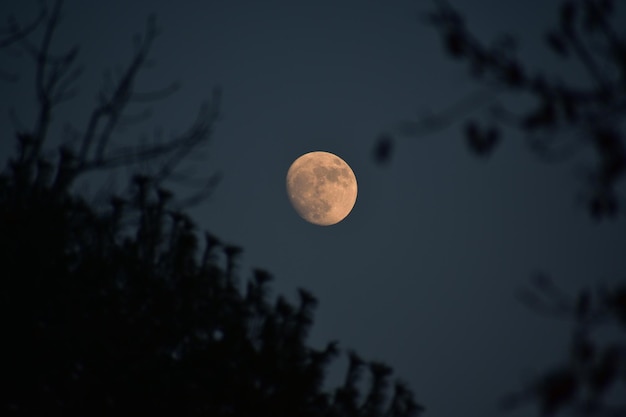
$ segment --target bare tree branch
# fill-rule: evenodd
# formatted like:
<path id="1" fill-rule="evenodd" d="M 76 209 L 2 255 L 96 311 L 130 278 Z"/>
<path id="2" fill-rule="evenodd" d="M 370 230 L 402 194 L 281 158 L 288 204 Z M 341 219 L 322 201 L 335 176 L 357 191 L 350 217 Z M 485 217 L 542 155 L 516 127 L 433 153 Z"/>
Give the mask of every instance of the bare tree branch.
<path id="1" fill-rule="evenodd" d="M 42 41 L 37 53 L 36 80 L 36 91 L 40 107 L 38 119 L 35 129 L 33 133 L 34 139 L 34 145 L 30 154 L 25 155 L 27 163 L 31 163 L 38 155 L 45 138 L 50 122 L 51 111 L 53 105 L 51 97 L 51 88 L 53 88 L 55 83 L 52 79 L 46 80 L 48 61 L 48 54 L 51 44 L 53 35 L 59 21 L 60 12 L 62 4 L 62 0 L 57 0 L 54 4 L 46 25 Z"/>
<path id="2" fill-rule="evenodd" d="M 91 114 L 79 154 L 80 166 L 89 165 L 89 153 L 95 139 L 97 141 L 96 148 L 96 153 L 93 158 L 99 163 L 103 163 L 105 149 L 108 144 L 112 132 L 115 127 L 133 92 L 133 86 L 136 77 L 146 59 L 149 51 L 157 34 L 154 20 L 150 19 L 147 25 L 144 39 L 138 41 L 137 50 L 131 62 L 116 87 L 110 99 L 106 99 L 104 93 L 100 93 L 103 101 Z M 100 127 L 101 121 L 104 125 L 99 135 L 97 131 Z M 103 117 L 107 120 L 102 121 Z"/>

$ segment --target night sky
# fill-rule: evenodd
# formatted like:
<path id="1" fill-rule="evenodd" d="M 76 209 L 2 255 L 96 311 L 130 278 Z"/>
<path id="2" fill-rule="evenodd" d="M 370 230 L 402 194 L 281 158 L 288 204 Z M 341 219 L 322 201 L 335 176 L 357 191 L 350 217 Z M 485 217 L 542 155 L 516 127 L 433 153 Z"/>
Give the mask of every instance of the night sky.
<path id="1" fill-rule="evenodd" d="M 199 107 L 216 85 L 222 88 L 221 118 L 208 150 L 190 162 L 199 178 L 218 171 L 224 177 L 211 197 L 190 211 L 198 226 L 245 250 L 239 269 L 242 280 L 249 277 L 252 266 L 266 269 L 275 276 L 273 292 L 294 299 L 298 286 L 311 290 L 320 300 L 310 344 L 319 347 L 336 338 L 342 348 L 355 349 L 362 357 L 387 362 L 410 386 L 431 417 L 496 414 L 497 399 L 565 358 L 570 323 L 539 316 L 514 297 L 535 271 L 547 271 L 561 287 L 572 294 L 583 285 L 624 279 L 626 221 L 594 223 L 577 197 L 583 186 L 579 176 L 584 160 L 562 165 L 545 165 L 530 154 L 517 132 L 508 132 L 504 142 L 491 159 L 477 159 L 467 149 L 458 123 L 432 134 L 398 140 L 391 164 L 379 167 L 371 157 L 377 135 L 394 131 L 398 123 L 438 112 L 479 89 L 462 64 L 455 63 L 445 53 L 435 30 L 419 19 L 432 5 L 430 1 L 334 0 L 308 1 L 280 0 L 131 1 L 111 0 L 106 2 L 67 1 L 55 46 L 64 49 L 79 41 L 84 69 L 77 98 L 59 109 L 52 129 L 60 138 L 66 123 L 83 130 L 105 69 L 123 68 L 132 55 L 132 36 L 143 29 L 147 17 L 154 12 L 163 31 L 152 51 L 154 66 L 140 75 L 137 90 L 147 91 L 180 81 L 180 91 L 163 102 L 152 103 L 153 117 L 137 127 L 118 134 L 119 141 L 132 141 L 142 132 L 180 132 L 193 121 Z M 302 220 L 290 206 L 285 189 L 285 177 L 292 160 L 314 149 L 335 153 L 351 165 L 360 187 L 353 213 L 336 226 L 317 227 Z M 555 19 L 556 11 L 545 0 L 459 0 L 452 3 L 467 16 L 470 27 L 486 41 L 504 30 L 522 37 L 520 53 L 541 68 L 559 70 L 542 46 L 542 34 Z M 18 83 L 0 85 L 1 154 L 7 156 L 14 150 L 13 127 L 6 113 L 13 107 L 25 127 L 34 125 L 32 67 L 26 56 L 3 55 L 0 68 L 21 74 Z M 0 17 L 12 12 L 25 23 L 39 11 L 36 0 L 0 5 Z M 342 358 L 329 376 L 329 386 L 339 383 L 346 363 Z M 560 67 L 568 77 L 583 77 L 580 67 Z M 91 197 L 97 190 L 80 183 L 76 189 Z M 123 171 L 113 182 L 123 184 Z M 519 416 L 536 411 L 524 409 Z M 181 196 L 188 190 L 176 187 Z"/>

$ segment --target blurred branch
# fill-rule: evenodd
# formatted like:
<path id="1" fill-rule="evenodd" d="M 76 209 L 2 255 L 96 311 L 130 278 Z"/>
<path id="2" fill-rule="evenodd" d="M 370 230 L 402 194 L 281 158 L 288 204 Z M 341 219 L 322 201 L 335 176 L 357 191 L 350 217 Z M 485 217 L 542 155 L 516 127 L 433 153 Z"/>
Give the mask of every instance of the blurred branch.
<path id="1" fill-rule="evenodd" d="M 587 289 L 580 290 L 576 297 L 569 297 L 556 287 L 550 278 L 544 274 L 538 274 L 530 281 L 534 290 L 524 290 L 522 301 L 534 311 L 554 317 L 564 318 L 573 323 L 573 327 L 568 356 L 562 365 L 551 369 L 534 379 L 523 388 L 505 396 L 501 400 L 500 405 L 503 410 L 511 410 L 530 402 L 536 402 L 544 415 L 553 415 L 565 408 L 569 409 L 582 416 L 620 416 L 626 408 L 626 403 L 620 404 L 606 403 L 603 396 L 615 387 L 617 391 L 626 389 L 626 340 L 622 339 L 626 327 L 626 285 L 617 285 L 611 289 L 600 288 L 594 293 Z M 599 326 L 616 325 L 621 328 L 622 338 L 615 334 L 607 340 L 594 340 L 592 336 Z"/>
<path id="2" fill-rule="evenodd" d="M 496 93 L 490 88 L 482 88 L 467 95 L 449 106 L 445 109 L 440 111 L 435 114 L 421 118 L 418 122 L 409 120 L 401 122 L 396 129 L 399 134 L 406 136 L 417 137 L 428 134 L 432 134 L 449 127 L 463 117 L 478 110 L 485 105 L 494 101 Z"/>
<path id="3" fill-rule="evenodd" d="M 0 31 L 0 49 L 10 47 L 26 38 L 37 29 L 44 19 L 46 14 L 46 10 L 43 7 L 36 18 L 31 22 L 22 27 L 13 19 L 9 17 L 8 27 L 5 29 Z"/>

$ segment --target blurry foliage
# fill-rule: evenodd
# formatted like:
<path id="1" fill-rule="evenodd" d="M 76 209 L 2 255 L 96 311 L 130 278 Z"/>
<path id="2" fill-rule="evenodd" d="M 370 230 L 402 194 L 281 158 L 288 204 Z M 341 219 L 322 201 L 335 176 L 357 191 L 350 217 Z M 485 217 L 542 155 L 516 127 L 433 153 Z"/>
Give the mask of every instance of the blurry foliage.
<path id="1" fill-rule="evenodd" d="M 59 0 L 25 29 L 13 22 L 0 36 L 0 47 L 21 47 L 33 54 L 36 70 L 38 121 L 33 129 L 16 134 L 18 150 L 0 177 L 0 262 L 4 288 L 0 292 L 2 343 L 0 407 L 1 415 L 103 415 L 312 416 L 405 417 L 418 415 L 423 409 L 403 382 L 397 382 L 389 389 L 391 369 L 382 363 L 365 361 L 351 351 L 345 384 L 327 393 L 322 387 L 327 367 L 339 353 L 335 341 L 318 350 L 305 345 L 317 300 L 310 292 L 300 288 L 295 305 L 279 295 L 274 302 L 269 297 L 270 273 L 256 269 L 242 290 L 237 281 L 236 265 L 242 250 L 206 232 L 203 238 L 164 183 L 184 157 L 209 139 L 217 116 L 215 103 L 206 107 L 187 132 L 162 145 L 108 150 L 128 102 L 134 98 L 133 84 L 157 31 L 151 20 L 144 37 L 137 39 L 135 55 L 121 77 L 102 93 L 76 148 L 60 146 L 57 159 L 46 159 L 44 150 L 54 108 L 71 95 L 68 90 L 78 77 L 73 68 L 77 54 L 77 47 L 64 54 L 53 54 L 49 49 L 62 6 Z M 156 161 L 159 167 L 152 175 L 134 174 L 126 192 L 111 195 L 108 208 L 91 204 L 70 190 L 72 182 L 89 170 L 113 168 L 147 160 Z M 36 45 L 29 40 L 43 28 L 42 42 Z M 362 371 L 369 373 L 369 384 L 363 385 Z"/>
<path id="2" fill-rule="evenodd" d="M 573 329 L 569 347 L 569 353 L 562 363 L 530 382 L 521 390 L 503 398 L 501 404 L 505 410 L 517 407 L 526 402 L 536 402 L 542 415 L 551 415 L 566 409 L 578 415 L 615 417 L 626 415 L 626 307 L 626 285 L 622 283 L 609 288 L 600 286 L 592 290 L 588 288 L 579 291 L 576 297 L 571 297 L 556 287 L 550 278 L 544 274 L 536 274 L 531 281 L 531 287 L 519 291 L 520 300 L 536 312 L 551 317 L 563 318 L 573 323 Z M 598 337 L 606 328 L 614 337 Z"/>
<path id="3" fill-rule="evenodd" d="M 444 48 L 453 59 L 467 63 L 470 72 L 485 88 L 440 114 L 415 122 L 404 122 L 397 133 L 404 136 L 416 136 L 437 130 L 461 119 L 468 119 L 465 126 L 465 136 L 469 149 L 478 156 L 490 156 L 501 141 L 502 129 L 513 128 L 523 132 L 530 150 L 543 160 L 554 162 L 571 160 L 576 153 L 587 152 L 594 157 L 595 164 L 584 177 L 587 184 L 584 200 L 591 216 L 596 219 L 616 217 L 622 205 L 618 190 L 626 175 L 626 151 L 624 146 L 626 103 L 626 35 L 623 30 L 623 22 L 613 22 L 612 16 L 618 4 L 611 0 L 569 0 L 561 2 L 556 26 L 545 35 L 545 45 L 556 56 L 568 62 L 578 61 L 584 68 L 591 81 L 577 84 L 566 81 L 565 77 L 533 70 L 531 63 L 520 60 L 516 53 L 517 40 L 508 35 L 502 36 L 489 46 L 472 34 L 461 14 L 444 1 L 440 0 L 432 13 L 425 19 L 440 33 Z M 502 105 L 494 105 L 482 116 L 483 122 L 466 115 L 480 109 L 496 95 L 504 92 L 530 98 L 532 104 L 520 113 L 511 111 Z M 375 161 L 384 162 L 390 158 L 392 145 L 387 134 L 374 149 Z"/>
<path id="4" fill-rule="evenodd" d="M 618 188 L 624 184 L 626 175 L 626 26 L 615 18 L 616 7 L 625 5 L 611 0 L 566 0 L 559 3 L 556 26 L 545 34 L 545 45 L 558 59 L 581 63 L 590 81 L 572 85 L 564 76 L 547 75 L 530 67 L 532 63 L 520 60 L 516 53 L 517 40 L 506 34 L 488 46 L 477 38 L 467 26 L 462 15 L 444 0 L 436 0 L 434 11 L 428 14 L 426 21 L 439 32 L 444 48 L 452 59 L 466 63 L 470 72 L 483 88 L 436 115 L 417 121 L 402 122 L 396 134 L 411 137 L 432 133 L 460 120 L 465 120 L 464 137 L 471 152 L 478 157 L 492 156 L 509 128 L 521 131 L 531 151 L 541 159 L 551 162 L 572 161 L 577 153 L 591 154 L 595 163 L 586 177 L 589 187 L 585 200 L 590 216 L 597 220 L 616 217 L 625 204 Z M 568 319 L 573 325 L 569 354 L 563 363 L 531 381 L 522 389 L 502 399 L 502 409 L 515 408 L 530 401 L 537 404 L 541 415 L 553 415 L 565 410 L 576 415 L 610 417 L 626 416 L 626 286 L 623 282 L 610 288 L 582 289 L 574 299 L 561 292 L 545 274 L 537 274 L 531 281 L 531 288 L 520 291 L 520 298 L 528 306 L 539 313 Z M 467 115 L 483 108 L 502 92 L 529 99 L 532 104 L 520 113 L 514 113 L 500 104 L 494 105 L 479 119 Z M 374 160 L 381 165 L 390 161 L 395 144 L 391 135 L 386 133 L 379 136 L 373 151 Z"/>

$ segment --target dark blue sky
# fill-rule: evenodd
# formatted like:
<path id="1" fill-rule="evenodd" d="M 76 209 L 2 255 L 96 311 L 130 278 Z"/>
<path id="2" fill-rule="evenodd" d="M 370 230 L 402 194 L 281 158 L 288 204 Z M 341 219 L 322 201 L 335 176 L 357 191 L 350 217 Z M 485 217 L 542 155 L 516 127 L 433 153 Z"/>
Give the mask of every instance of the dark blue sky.
<path id="1" fill-rule="evenodd" d="M 137 90 L 148 90 L 179 80 L 183 89 L 168 100 L 154 105 L 154 117 L 136 129 L 118 135 L 120 141 L 134 140 L 139 132 L 180 131 L 193 120 L 199 106 L 217 84 L 223 88 L 222 117 L 209 150 L 194 162 L 198 175 L 220 170 L 224 178 L 211 198 L 191 211 L 199 226 L 245 249 L 240 275 L 248 279 L 250 267 L 265 268 L 275 274 L 274 292 L 294 297 L 296 287 L 307 287 L 321 300 L 310 342 L 317 347 L 334 338 L 369 359 L 381 360 L 393 366 L 398 376 L 409 382 L 430 417 L 493 414 L 498 397 L 565 357 L 569 324 L 539 316 L 515 300 L 515 293 L 535 270 L 547 271 L 564 288 L 573 293 L 583 284 L 616 281 L 625 269 L 626 222 L 593 223 L 575 197 L 583 185 L 577 178 L 582 162 L 551 167 L 536 160 L 526 149 L 519 134 L 511 131 L 492 159 L 479 161 L 469 153 L 457 126 L 417 139 L 400 141 L 391 165 L 383 169 L 372 162 L 371 151 L 377 134 L 394 128 L 400 120 L 418 118 L 446 107 L 477 89 L 464 67 L 450 60 L 443 51 L 435 31 L 417 18 L 432 5 L 427 1 L 365 1 L 361 0 L 287 1 L 132 1 L 112 0 L 105 2 L 68 1 L 56 45 L 63 48 L 79 41 L 84 69 L 78 97 L 58 110 L 53 132 L 61 133 L 65 122 L 83 130 L 104 69 L 123 68 L 132 54 L 132 35 L 142 29 L 147 16 L 154 11 L 164 32 L 153 49 L 154 66 L 141 76 Z M 319 227 L 303 222 L 290 206 L 285 191 L 285 175 L 293 159 L 313 149 L 334 152 L 351 165 L 359 183 L 358 201 L 351 215 L 337 226 Z M 468 24 L 485 40 L 504 30 L 523 36 L 521 53 L 543 68 L 557 69 L 542 48 L 541 37 L 557 12 L 544 1 L 467 0 L 452 2 L 468 16 Z M 0 124 L 4 141 L 0 144 L 3 155 L 12 150 L 12 128 L 6 113 L 12 105 L 26 127 L 33 124 L 32 74 L 26 57 L 14 59 L 3 54 L 0 67 L 21 73 L 18 84 L 0 84 Z M 0 16 L 12 9 L 23 22 L 37 12 L 37 1 L 0 6 Z M 345 364 L 342 360 L 329 379 L 331 384 L 337 383 Z M 582 77 L 580 67 L 565 67 L 567 77 Z"/>

